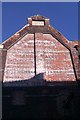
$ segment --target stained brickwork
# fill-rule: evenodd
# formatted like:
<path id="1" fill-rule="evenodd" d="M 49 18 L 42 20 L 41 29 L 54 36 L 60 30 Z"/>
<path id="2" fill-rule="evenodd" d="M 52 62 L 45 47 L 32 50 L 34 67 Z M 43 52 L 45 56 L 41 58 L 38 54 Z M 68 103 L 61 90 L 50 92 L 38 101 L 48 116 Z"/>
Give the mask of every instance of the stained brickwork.
<path id="1" fill-rule="evenodd" d="M 27 80 L 39 74 L 42 74 L 43 72 L 43 78 L 42 76 L 38 76 L 41 77 L 38 79 L 43 79 L 47 81 L 77 81 L 75 80 L 79 79 L 79 68 L 78 70 L 79 65 L 78 65 L 80 61 L 79 62 L 78 51 L 73 47 L 75 46 L 75 42 L 69 41 L 60 33 L 49 24 L 49 19 L 44 18 L 46 17 L 38 16 L 34 16 L 28 19 L 28 25 L 27 25 L 10 38 L 1 44 L 5 45 L 3 49 L 7 49 L 7 56 L 5 53 L 3 62 L 4 68 L 4 72 L 3 81 L 5 82 L 12 81 Z M 41 24 L 40 22 L 41 19 Z M 78 46 L 78 41 L 77 44 Z M 43 23 L 44 21 L 44 25 Z"/>
<path id="2" fill-rule="evenodd" d="M 70 80 L 68 81 L 73 80 L 73 81 L 75 80 L 75 76 L 74 72 L 71 58 L 69 50 L 57 40 L 53 37 L 52 36 L 47 34 L 48 35 L 45 35 L 46 40 L 51 42 L 47 44 L 49 45 L 44 46 L 46 47 L 44 48 L 47 49 L 47 54 L 46 54 L 48 59 L 46 61 L 46 66 L 49 66 L 45 68 L 47 68 L 47 72 L 50 73 L 46 75 L 50 76 L 47 78 L 49 79 L 53 80 L 52 79 L 56 81 L 56 80 L 59 81 L 63 81 L 61 80 L 65 81 Z M 51 52 L 48 52 L 49 51 Z"/>
<path id="3" fill-rule="evenodd" d="M 4 81 L 8 80 L 8 81 L 12 80 L 11 81 L 19 80 L 23 80 L 28 79 L 34 76 L 34 44 L 33 39 L 34 41 L 33 34 L 28 34 L 15 44 L 9 49 L 7 51 L 7 56 L 5 65 L 4 76 Z"/>

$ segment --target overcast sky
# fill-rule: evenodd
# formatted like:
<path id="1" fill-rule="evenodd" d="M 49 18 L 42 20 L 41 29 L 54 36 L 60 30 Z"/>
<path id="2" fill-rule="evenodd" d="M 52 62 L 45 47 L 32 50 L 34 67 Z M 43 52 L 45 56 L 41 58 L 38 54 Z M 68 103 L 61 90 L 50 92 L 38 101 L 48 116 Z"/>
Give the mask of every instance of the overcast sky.
<path id="1" fill-rule="evenodd" d="M 67 39 L 72 40 L 78 40 L 78 3 L 76 2 L 29 2 L 31 3 L 27 2 L 10 2 L 12 3 L 8 2 L 4 2 L 3 4 L 2 2 L 2 41 L 6 40 L 8 38 L 23 27 L 23 26 L 27 24 L 27 18 L 31 16 L 39 14 L 44 16 L 48 18 L 50 18 L 50 24 L 65 36 Z"/>

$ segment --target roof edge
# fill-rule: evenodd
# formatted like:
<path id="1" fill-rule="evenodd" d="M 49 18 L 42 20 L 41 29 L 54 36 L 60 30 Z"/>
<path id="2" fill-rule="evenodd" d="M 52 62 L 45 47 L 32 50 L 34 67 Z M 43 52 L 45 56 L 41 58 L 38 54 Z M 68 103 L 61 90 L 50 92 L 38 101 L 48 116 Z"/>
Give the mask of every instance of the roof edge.
<path id="1" fill-rule="evenodd" d="M 2 43 L 2 44 L 4 47 L 4 48 L 8 49 L 9 47 L 10 46 L 21 38 L 22 38 L 22 36 L 26 35 L 24 34 L 28 32 L 29 33 L 39 32 L 44 33 L 53 34 L 53 35 L 57 40 L 58 38 L 60 42 L 61 41 L 65 46 L 66 44 L 69 49 L 70 45 L 69 43 L 71 42 L 67 39 L 65 38 L 67 37 L 63 37 L 65 36 L 56 29 L 49 24 L 49 19 L 48 19 L 45 17 L 39 15 L 35 15 L 35 16 L 30 17 L 30 19 L 28 19 L 28 24 L 26 25 L 21 29 L 9 38 Z M 44 20 L 45 22 L 46 23 L 42 26 L 38 25 L 40 24 L 36 25 L 32 25 L 32 20 Z"/>

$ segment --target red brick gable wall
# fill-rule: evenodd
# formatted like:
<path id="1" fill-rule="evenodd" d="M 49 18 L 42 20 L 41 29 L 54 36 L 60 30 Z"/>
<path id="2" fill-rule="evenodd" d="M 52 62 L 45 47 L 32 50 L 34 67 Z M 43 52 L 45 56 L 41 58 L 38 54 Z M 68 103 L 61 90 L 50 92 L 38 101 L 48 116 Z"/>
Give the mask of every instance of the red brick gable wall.
<path id="1" fill-rule="evenodd" d="M 43 73 L 44 79 L 48 81 L 74 81 L 76 80 L 75 75 L 71 58 L 69 50 L 57 40 L 51 35 L 50 34 L 36 33 L 34 34 L 36 35 L 32 34 L 28 34 L 26 35 L 20 40 L 13 45 L 7 50 L 7 54 L 5 66 L 4 75 L 4 82 L 7 81 L 25 80 L 27 80 L 33 77 L 38 74 Z M 35 52 L 34 50 L 35 48 Z M 36 68 L 36 72 L 35 70 Z"/>
<path id="2" fill-rule="evenodd" d="M 79 53 L 76 49 L 75 47 L 76 43 L 78 46 L 78 41 L 68 41 L 61 33 L 51 26 L 48 19 L 42 16 L 36 15 L 38 16 L 33 16 L 30 18 L 28 18 L 28 24 L 26 25 L 20 30 L 8 39 L 2 43 L 3 47 L 4 48 L 0 51 L 2 56 L 2 70 L 3 68 L 2 74 L 3 82 L 25 80 L 29 80 L 35 76 L 39 75 L 38 79 L 43 79 L 47 81 L 73 81 L 80 80 L 80 69 L 79 71 L 80 66 Z"/>

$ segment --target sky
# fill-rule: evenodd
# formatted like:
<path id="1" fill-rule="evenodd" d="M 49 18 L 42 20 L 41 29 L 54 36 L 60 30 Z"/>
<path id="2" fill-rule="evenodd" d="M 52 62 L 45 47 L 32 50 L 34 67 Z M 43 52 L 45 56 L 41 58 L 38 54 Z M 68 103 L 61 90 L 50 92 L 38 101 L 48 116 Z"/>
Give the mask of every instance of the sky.
<path id="1" fill-rule="evenodd" d="M 27 18 L 31 16 L 36 15 L 38 14 L 46 17 L 50 19 L 50 24 L 60 32 L 69 40 L 78 40 L 78 3 L 76 2 L 3 2 L 2 5 L 2 41 L 4 41 L 14 34 L 23 27 L 27 24 Z"/>

